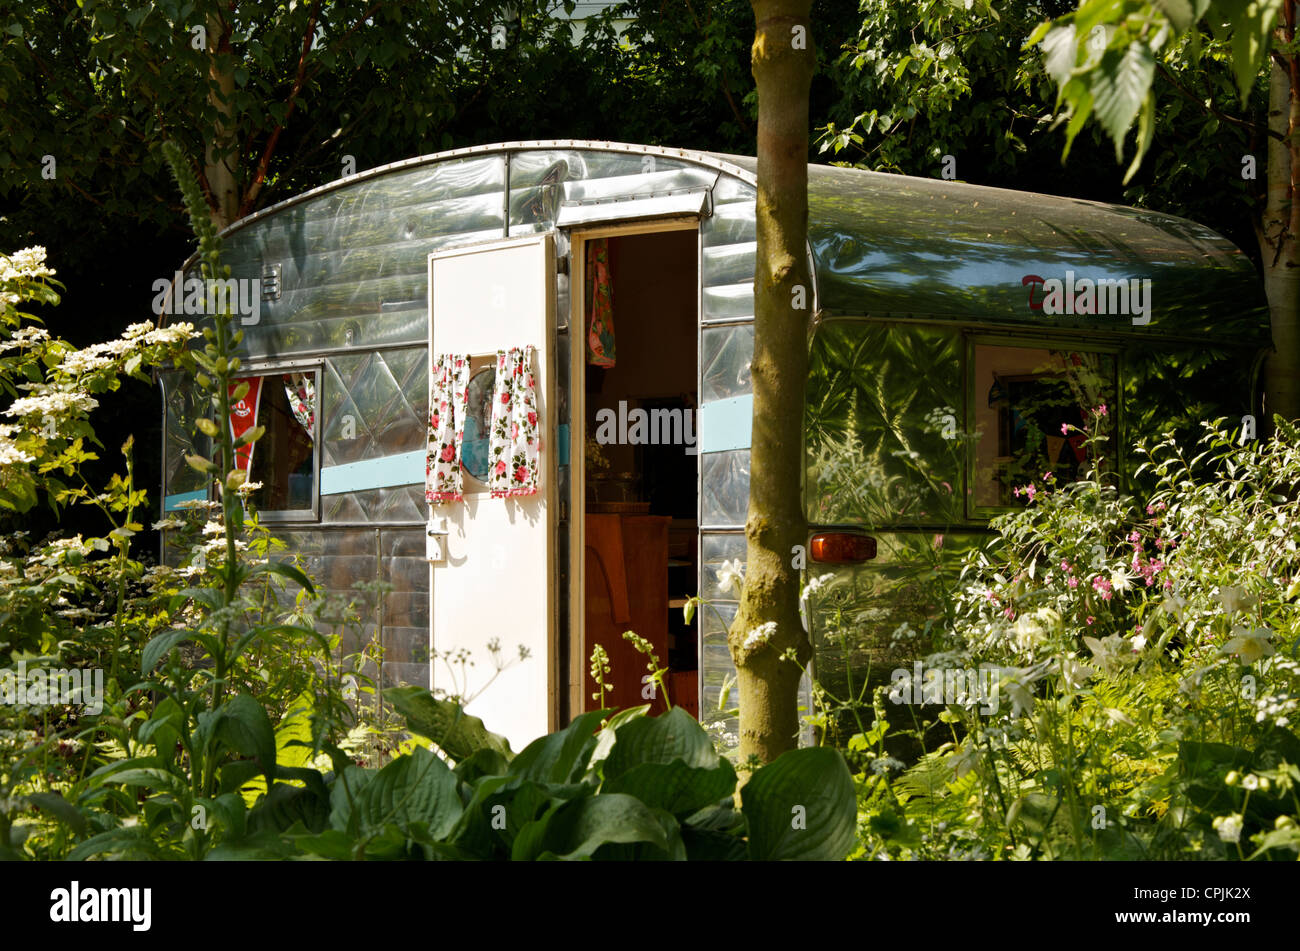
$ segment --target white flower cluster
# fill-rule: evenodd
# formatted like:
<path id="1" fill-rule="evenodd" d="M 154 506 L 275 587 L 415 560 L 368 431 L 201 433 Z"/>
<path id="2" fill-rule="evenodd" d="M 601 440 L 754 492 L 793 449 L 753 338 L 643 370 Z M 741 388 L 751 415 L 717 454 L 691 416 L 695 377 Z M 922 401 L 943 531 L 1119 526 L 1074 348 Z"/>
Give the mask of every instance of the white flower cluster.
<path id="1" fill-rule="evenodd" d="M 750 650 L 768 641 L 775 634 L 777 627 L 777 622 L 769 621 L 750 631 L 743 643 L 744 650 Z"/>
<path id="2" fill-rule="evenodd" d="M 803 590 L 802 598 L 806 599 L 816 594 L 833 580 L 834 576 L 832 573 L 826 573 L 808 581 Z"/>
<path id="3" fill-rule="evenodd" d="M 42 246 L 33 246 L 7 255 L 0 253 L 0 281 L 8 281 L 26 278 L 53 276 L 56 272 L 45 264 L 47 250 Z"/>
<path id="4" fill-rule="evenodd" d="M 7 340 L 0 344 L 0 353 L 13 349 L 29 348 L 49 339 L 49 335 L 46 329 L 29 325 L 20 328 Z"/>
<path id="5" fill-rule="evenodd" d="M 17 427 L 6 424 L 0 424 L 0 467 L 29 463 L 33 461 L 33 457 L 21 449 L 12 441 L 11 436 Z"/>
<path id="6" fill-rule="evenodd" d="M 139 322 L 128 326 L 121 337 L 66 354 L 59 367 L 66 373 L 77 375 L 92 372 L 112 365 L 114 359 L 124 357 L 147 346 L 178 344 L 199 335 L 192 323 L 181 322 L 162 328 L 154 328 L 150 322 Z"/>
<path id="7" fill-rule="evenodd" d="M 38 391 L 37 395 L 19 398 L 3 412 L 13 418 L 26 418 L 34 415 L 41 416 L 61 417 L 74 413 L 87 413 L 99 405 L 97 401 L 86 393 L 72 392 L 50 388 L 42 385 L 28 387 Z"/>
<path id="8" fill-rule="evenodd" d="M 33 279 L 53 276 L 56 272 L 45 265 L 46 251 L 44 247 L 34 246 L 16 252 L 12 255 L 0 254 L 0 288 L 8 284 L 23 282 Z M 0 308 L 16 305 L 21 299 L 17 293 L 0 289 Z"/>

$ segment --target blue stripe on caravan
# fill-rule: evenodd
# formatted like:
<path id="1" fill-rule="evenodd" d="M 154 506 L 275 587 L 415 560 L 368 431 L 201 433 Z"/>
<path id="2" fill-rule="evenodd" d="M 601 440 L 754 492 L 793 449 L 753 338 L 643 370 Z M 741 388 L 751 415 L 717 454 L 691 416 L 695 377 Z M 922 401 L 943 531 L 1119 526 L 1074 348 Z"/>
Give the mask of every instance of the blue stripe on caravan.
<path id="1" fill-rule="evenodd" d="M 699 413 L 699 437 L 700 451 L 706 453 L 750 448 L 753 410 L 753 396 L 751 394 L 702 404 Z"/>
<path id="2" fill-rule="evenodd" d="M 179 510 L 181 503 L 193 501 L 202 501 L 208 499 L 208 494 L 206 490 L 199 490 L 197 491 L 168 495 L 163 498 L 163 511 L 172 511 Z"/>
<path id="3" fill-rule="evenodd" d="M 425 465 L 426 453 L 424 449 L 411 452 L 370 459 L 348 464 L 321 468 L 321 495 L 327 495 L 404 485 L 423 483 L 426 477 Z"/>

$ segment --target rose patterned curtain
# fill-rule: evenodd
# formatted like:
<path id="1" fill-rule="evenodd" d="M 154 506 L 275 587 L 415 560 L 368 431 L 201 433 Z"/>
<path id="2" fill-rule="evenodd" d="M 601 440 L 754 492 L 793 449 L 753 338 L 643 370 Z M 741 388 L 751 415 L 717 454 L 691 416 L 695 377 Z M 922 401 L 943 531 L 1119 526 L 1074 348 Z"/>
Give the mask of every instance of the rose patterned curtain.
<path id="1" fill-rule="evenodd" d="M 438 354 L 432 373 L 433 386 L 429 418 L 426 463 L 426 501 L 437 504 L 463 500 L 462 448 L 469 370 L 469 356 L 464 354 Z"/>
<path id="2" fill-rule="evenodd" d="M 535 377 L 532 367 L 534 347 L 529 346 L 498 352 L 489 447 L 489 487 L 494 498 L 536 494 L 538 488 L 540 436 Z"/>

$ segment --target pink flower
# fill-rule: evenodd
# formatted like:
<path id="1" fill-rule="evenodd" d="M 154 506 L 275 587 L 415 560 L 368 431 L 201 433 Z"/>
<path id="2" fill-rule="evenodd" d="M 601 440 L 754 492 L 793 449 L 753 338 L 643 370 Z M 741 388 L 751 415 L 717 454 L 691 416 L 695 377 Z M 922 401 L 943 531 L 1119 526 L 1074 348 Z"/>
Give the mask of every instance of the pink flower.
<path id="1" fill-rule="evenodd" d="M 1146 513 L 1149 515 L 1153 515 L 1155 511 L 1154 506 L 1150 504 L 1146 506 Z"/>
<path id="2" fill-rule="evenodd" d="M 530 426 L 535 426 L 537 422 L 537 412 L 528 412 L 527 415 L 528 421 Z"/>
<path id="3" fill-rule="evenodd" d="M 1060 563 L 1060 566 L 1062 570 L 1068 573 L 1072 571 L 1072 568 L 1068 562 L 1068 561 L 1063 559 Z"/>
<path id="4" fill-rule="evenodd" d="M 494 470 L 497 475 L 501 475 L 505 473 L 507 468 L 505 461 L 498 461 L 495 465 Z"/>
<path id="5" fill-rule="evenodd" d="M 1074 589 L 1078 587 L 1078 578 L 1072 575 L 1067 578 L 1067 584 L 1069 588 Z"/>
<path id="6" fill-rule="evenodd" d="M 1061 426 L 1061 431 L 1063 435 L 1068 435 L 1070 427 L 1068 423 L 1063 423 Z"/>
<path id="7" fill-rule="evenodd" d="M 1128 540 L 1132 543 L 1136 544 L 1140 542 L 1140 537 L 1139 533 L 1135 529 L 1128 535 Z"/>
<path id="8" fill-rule="evenodd" d="M 510 395 L 508 391 L 502 393 L 501 398 L 501 402 L 504 404 L 508 404 L 510 401 Z"/>
<path id="9" fill-rule="evenodd" d="M 1025 493 L 1030 502 L 1032 502 L 1038 490 L 1036 488 L 1033 483 L 1031 483 L 1023 488 Z"/>
<path id="10" fill-rule="evenodd" d="M 1050 470 L 1042 474 L 1043 481 L 1048 481 L 1053 478 L 1053 474 Z"/>
<path id="11" fill-rule="evenodd" d="M 1095 617 L 1093 616 L 1086 616 L 1086 624 L 1090 626 L 1094 623 Z"/>
<path id="12" fill-rule="evenodd" d="M 528 470 L 526 466 L 519 466 L 515 471 L 514 476 L 516 481 L 525 482 L 528 476 Z"/>
<path id="13" fill-rule="evenodd" d="M 517 439 L 519 434 L 519 428 L 518 423 L 512 423 L 512 428 L 511 439 Z"/>
<path id="14" fill-rule="evenodd" d="M 1014 619 L 1014 611 L 1012 606 L 1008 605 L 1002 612 L 1006 618 L 1010 619 Z"/>
<path id="15" fill-rule="evenodd" d="M 1101 594 L 1103 600 L 1109 601 L 1113 596 L 1112 586 L 1110 580 L 1099 575 L 1092 578 L 1092 585 L 1094 589 Z"/>
<path id="16" fill-rule="evenodd" d="M 933 541 L 933 546 L 937 549 L 943 547 L 944 538 L 944 534 L 935 534 Z"/>
<path id="17" fill-rule="evenodd" d="M 431 416 L 430 425 L 436 429 L 439 425 L 440 420 L 440 416 L 439 412 L 435 411 Z"/>
<path id="18" fill-rule="evenodd" d="M 455 454 L 453 445 L 449 444 L 442 449 L 440 456 L 444 462 L 451 462 L 453 459 Z"/>
<path id="19" fill-rule="evenodd" d="M 1096 415 L 1104 417 L 1108 415 L 1106 404 L 1102 403 L 1099 407 L 1093 409 L 1092 412 Z"/>

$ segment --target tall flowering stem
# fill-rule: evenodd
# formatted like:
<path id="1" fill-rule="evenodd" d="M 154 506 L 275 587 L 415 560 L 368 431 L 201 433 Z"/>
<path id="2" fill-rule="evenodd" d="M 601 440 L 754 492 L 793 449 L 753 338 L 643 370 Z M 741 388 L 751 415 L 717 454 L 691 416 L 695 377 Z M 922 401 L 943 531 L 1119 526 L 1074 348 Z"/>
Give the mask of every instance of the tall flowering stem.
<path id="1" fill-rule="evenodd" d="M 186 461 L 194 469 L 220 480 L 226 558 L 217 573 L 222 582 L 225 605 L 230 605 L 236 598 L 241 578 L 236 552 L 236 533 L 243 524 L 243 507 L 237 492 L 246 475 L 235 465 L 235 449 L 253 442 L 262 435 L 265 427 L 255 427 L 236 440 L 229 425 L 231 400 L 229 384 L 240 364 L 238 357 L 232 356 L 233 349 L 242 339 L 242 331 L 231 332 L 232 315 L 226 295 L 218 295 L 224 299 L 221 311 L 212 315 L 212 326 L 202 329 L 206 342 L 202 351 L 194 353 L 195 362 L 202 370 L 195 377 L 200 386 L 211 391 L 210 402 L 217 418 L 196 420 L 197 427 L 217 443 L 217 460 L 195 455 L 186 456 Z M 202 278 L 206 281 L 229 278 L 231 271 L 220 262 L 222 243 L 194 172 L 179 146 L 170 141 L 163 145 L 163 152 L 180 189 L 194 233 L 199 238 L 199 259 Z M 216 668 L 213 684 L 213 707 L 220 704 L 225 688 L 225 660 L 230 624 L 229 614 L 222 611 L 220 623 L 222 650 L 215 656 Z M 233 396 L 240 400 L 247 392 L 247 383 L 242 383 Z"/>

